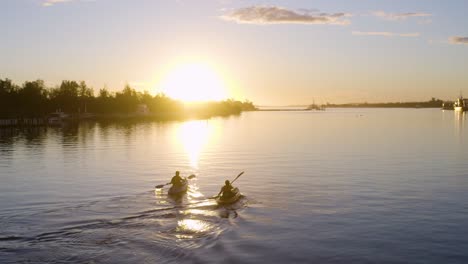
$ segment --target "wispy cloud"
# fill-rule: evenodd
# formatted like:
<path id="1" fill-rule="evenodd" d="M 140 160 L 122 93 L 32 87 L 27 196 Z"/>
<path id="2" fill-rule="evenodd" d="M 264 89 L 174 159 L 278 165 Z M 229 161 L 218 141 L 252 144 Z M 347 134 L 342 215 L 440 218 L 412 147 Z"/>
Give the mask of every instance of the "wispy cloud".
<path id="1" fill-rule="evenodd" d="M 430 19 L 423 19 L 419 21 L 418 20 L 418 24 L 423 25 L 431 24 L 432 22 L 432 20 Z"/>
<path id="2" fill-rule="evenodd" d="M 392 37 L 419 37 L 420 35 L 420 33 L 399 33 L 380 31 L 367 32 L 357 31 L 352 31 L 353 36 L 354 35 L 361 36 L 373 36 Z"/>
<path id="3" fill-rule="evenodd" d="M 468 45 L 468 37 L 454 36 L 449 38 L 449 42 L 452 44 L 463 44 Z"/>
<path id="4" fill-rule="evenodd" d="M 430 17 L 433 15 L 429 13 L 417 12 L 397 13 L 387 13 L 383 11 L 375 11 L 371 13 L 373 14 L 373 15 L 387 20 L 391 20 L 395 21 L 402 20 L 406 20 L 407 18 L 422 17 Z"/>
<path id="5" fill-rule="evenodd" d="M 73 1 L 71 0 L 45 0 L 44 2 L 43 0 L 42 6 L 43 6 L 47 7 L 52 6 L 59 3 L 63 3 Z"/>
<path id="6" fill-rule="evenodd" d="M 228 21 L 233 21 L 238 23 L 263 25 L 268 24 L 319 24 L 342 25 L 347 25 L 351 22 L 346 18 L 352 15 L 345 13 L 335 13 L 331 14 L 314 12 L 316 10 L 305 10 L 297 11 L 275 6 L 252 6 L 234 10 L 220 17 Z"/>

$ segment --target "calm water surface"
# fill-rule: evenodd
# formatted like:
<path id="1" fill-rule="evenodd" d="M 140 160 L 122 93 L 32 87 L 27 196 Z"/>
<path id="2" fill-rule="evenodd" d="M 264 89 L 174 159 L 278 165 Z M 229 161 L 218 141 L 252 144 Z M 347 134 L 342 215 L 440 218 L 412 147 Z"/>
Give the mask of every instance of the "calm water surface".
<path id="1" fill-rule="evenodd" d="M 250 112 L 235 117 L 183 122 L 120 124 L 89 123 L 74 127 L 38 129 L 28 131 L 0 130 L 0 263 L 303 263 L 468 263 L 468 116 L 450 111 L 410 109 L 332 109 L 324 112 Z M 242 171 L 246 173 L 235 183 L 246 197 L 231 207 L 219 207 L 210 197 L 218 192 L 225 179 L 232 179 Z M 176 169 L 185 175 L 196 174 L 188 194 L 180 199 L 167 198 L 167 189 L 155 190 L 154 185 L 167 183 Z"/>

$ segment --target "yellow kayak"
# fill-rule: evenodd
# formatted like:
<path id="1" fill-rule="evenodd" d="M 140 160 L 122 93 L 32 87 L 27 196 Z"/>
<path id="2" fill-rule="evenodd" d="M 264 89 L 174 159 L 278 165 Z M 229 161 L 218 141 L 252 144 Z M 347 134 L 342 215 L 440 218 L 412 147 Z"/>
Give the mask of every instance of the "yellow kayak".
<path id="1" fill-rule="evenodd" d="M 238 201 L 241 197 L 241 194 L 238 188 L 234 188 L 233 191 L 234 195 L 229 197 L 219 196 L 220 197 L 216 198 L 216 202 L 221 205 L 225 205 L 234 203 Z"/>
<path id="2" fill-rule="evenodd" d="M 182 194 L 186 192 L 187 192 L 188 188 L 188 180 L 185 178 L 183 181 L 182 185 L 178 186 L 174 186 L 174 185 L 168 190 L 168 194 L 171 195 L 177 195 Z"/>

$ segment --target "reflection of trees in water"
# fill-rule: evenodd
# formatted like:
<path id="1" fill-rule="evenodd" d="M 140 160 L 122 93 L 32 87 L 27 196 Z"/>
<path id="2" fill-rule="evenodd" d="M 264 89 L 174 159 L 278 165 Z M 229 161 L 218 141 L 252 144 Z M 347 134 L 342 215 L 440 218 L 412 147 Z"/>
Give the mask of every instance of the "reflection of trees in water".
<path id="1" fill-rule="evenodd" d="M 110 128 L 112 124 L 113 123 L 102 121 L 96 123 L 96 128 L 98 131 L 99 138 L 102 140 L 107 141 L 109 137 Z"/>
<path id="2" fill-rule="evenodd" d="M 16 128 L 0 128 L 0 158 L 6 162 L 12 159 L 13 155 L 17 152 L 20 146 L 33 151 L 39 154 L 40 157 L 43 152 L 46 144 L 44 143 L 47 138 L 47 127 L 29 127 L 20 129 Z"/>
<path id="3" fill-rule="evenodd" d="M 13 141 L 13 139 L 19 135 L 20 135 L 20 130 L 15 128 L 0 128 L 0 143 L 6 143 L 12 141 Z"/>
<path id="4" fill-rule="evenodd" d="M 61 128 L 62 140 L 63 145 L 64 147 L 73 146 L 77 144 L 78 142 L 78 131 L 79 126 L 75 124 L 69 124 L 71 125 L 66 125 Z"/>
<path id="5" fill-rule="evenodd" d="M 22 129 L 24 137 L 27 142 L 27 143 L 38 142 L 42 142 L 44 141 L 46 137 L 47 129 L 46 127 L 30 127 L 28 128 Z"/>
<path id="6" fill-rule="evenodd" d="M 121 134 L 124 136 L 125 142 L 129 142 L 133 133 L 136 131 L 137 122 L 133 122 L 124 120 L 118 122 L 108 121 L 98 122 L 97 126 L 99 130 L 100 137 L 106 141 L 107 141 L 111 133 L 116 133 Z"/>
<path id="7" fill-rule="evenodd" d="M 92 139 L 91 135 L 96 127 L 96 122 L 82 122 L 80 123 L 73 123 L 64 125 L 59 128 L 54 128 L 54 134 L 60 138 L 65 147 L 74 145 L 78 144 L 83 145 L 87 145 L 87 140 Z"/>
<path id="8" fill-rule="evenodd" d="M 186 123 L 188 121 L 153 121 L 131 120 L 111 120 L 107 121 L 91 121 L 76 123 L 68 123 L 58 127 L 47 127 L 43 126 L 31 127 L 6 127 L 0 128 L 0 155 L 12 155 L 12 152 L 20 146 L 38 151 L 51 144 L 57 144 L 64 149 L 72 149 L 79 145 L 83 147 L 96 145 L 99 142 L 108 142 L 113 138 L 118 138 L 123 141 L 126 145 L 132 144 L 135 133 L 141 133 L 146 135 L 155 134 L 164 138 L 170 133 L 174 124 Z M 239 115 L 235 116 L 217 117 L 211 120 L 222 119 L 238 119 L 242 117 Z"/>
<path id="9" fill-rule="evenodd" d="M 88 146 L 90 139 L 92 143 L 93 138 L 94 140 L 93 134 L 97 126 L 96 122 L 89 121 L 91 122 L 84 122 L 72 124 L 68 124 L 62 127 L 60 131 L 61 131 L 62 142 L 64 147 L 69 147 L 78 145 L 83 146 Z"/>
<path id="10" fill-rule="evenodd" d="M 20 135 L 20 131 L 18 129 L 12 128 L 1 128 L 0 131 L 0 162 L 7 162 L 12 160 L 11 157 L 13 156 L 14 152 L 14 146 Z"/>
<path id="11" fill-rule="evenodd" d="M 177 121 L 149 121 L 127 120 L 121 120 L 117 122 L 115 121 L 98 121 L 96 124 L 96 128 L 101 139 L 106 140 L 108 139 L 111 133 L 116 133 L 124 136 L 125 142 L 131 142 L 131 138 L 134 133 L 143 131 L 145 133 L 152 130 L 155 125 L 158 131 L 164 130 L 165 124 L 173 123 Z"/>
<path id="12" fill-rule="evenodd" d="M 42 143 L 46 139 L 47 129 L 46 127 L 32 127 L 22 128 L 20 129 L 11 127 L 9 128 L 0 128 L 0 144 L 15 144 L 20 141 L 24 141 L 26 143 Z"/>
<path id="13" fill-rule="evenodd" d="M 87 146 L 89 141 L 91 140 L 92 142 L 94 139 L 94 137 L 92 136 L 96 128 L 96 122 L 83 122 L 79 124 L 78 131 L 78 139 L 81 145 L 83 145 Z"/>
<path id="14" fill-rule="evenodd" d="M 117 125 L 116 127 L 117 129 L 122 131 L 125 139 L 125 141 L 128 145 L 132 140 L 131 139 L 132 135 L 136 130 L 137 124 L 133 123 L 124 123 L 120 125 Z"/>

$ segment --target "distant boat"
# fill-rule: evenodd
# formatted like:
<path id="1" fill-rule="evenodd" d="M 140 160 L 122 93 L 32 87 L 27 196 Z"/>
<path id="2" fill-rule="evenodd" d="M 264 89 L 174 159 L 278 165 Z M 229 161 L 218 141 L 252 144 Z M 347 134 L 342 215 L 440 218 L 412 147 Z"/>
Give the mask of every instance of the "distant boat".
<path id="1" fill-rule="evenodd" d="M 50 125 L 61 125 L 63 124 L 65 119 L 69 117 L 66 113 L 59 111 L 52 113 L 48 115 L 47 122 Z"/>
<path id="2" fill-rule="evenodd" d="M 457 111 L 468 111 L 468 99 L 466 99 L 461 96 L 455 101 L 454 106 L 454 110 Z"/>
<path id="3" fill-rule="evenodd" d="M 306 109 L 307 110 L 311 110 L 324 111 L 325 109 L 325 107 L 320 105 L 313 104 L 309 105 Z"/>
<path id="4" fill-rule="evenodd" d="M 305 109 L 306 110 L 311 110 L 324 111 L 325 109 L 326 108 L 322 105 L 315 104 L 315 100 L 312 101 L 314 102 Z"/>

